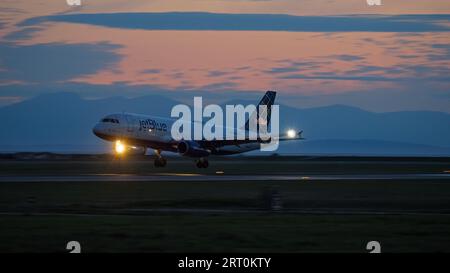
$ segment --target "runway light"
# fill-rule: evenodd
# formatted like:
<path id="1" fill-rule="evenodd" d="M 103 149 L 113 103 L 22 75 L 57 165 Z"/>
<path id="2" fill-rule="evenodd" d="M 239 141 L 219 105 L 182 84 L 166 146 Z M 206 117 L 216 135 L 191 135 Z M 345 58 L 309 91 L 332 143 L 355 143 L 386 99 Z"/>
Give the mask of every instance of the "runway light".
<path id="1" fill-rule="evenodd" d="M 115 150 L 117 154 L 123 154 L 125 151 L 125 147 L 121 142 L 120 140 L 117 140 L 115 144 Z"/>
<path id="2" fill-rule="evenodd" d="M 287 136 L 290 138 L 295 138 L 296 136 L 296 131 L 292 129 L 289 129 L 287 132 Z"/>

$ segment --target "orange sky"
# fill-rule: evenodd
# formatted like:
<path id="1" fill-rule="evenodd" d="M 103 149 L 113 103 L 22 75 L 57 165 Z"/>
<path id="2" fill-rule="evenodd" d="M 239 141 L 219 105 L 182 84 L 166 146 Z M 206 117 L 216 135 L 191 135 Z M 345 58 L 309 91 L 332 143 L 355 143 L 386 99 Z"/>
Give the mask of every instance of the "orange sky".
<path id="1" fill-rule="evenodd" d="M 16 45 L 28 45 L 54 43 L 72 44 L 105 42 L 122 46 L 114 52 L 122 57 L 118 63 L 91 75 L 73 78 L 69 81 L 96 84 L 111 84 L 117 82 L 125 82 L 131 85 L 151 84 L 170 89 L 243 90 L 259 90 L 274 89 L 293 94 L 327 94 L 390 88 L 401 90 L 410 88 L 401 81 L 389 81 L 392 78 L 424 77 L 442 77 L 442 67 L 450 68 L 449 57 L 429 62 L 429 54 L 446 54 L 434 45 L 450 45 L 450 36 L 446 33 L 405 34 L 360 32 L 336 33 L 249 31 L 160 31 L 117 29 L 88 25 L 50 22 L 42 25 L 30 38 L 14 41 Z M 364 0 L 348 0 L 344 1 L 316 0 L 303 1 L 293 0 L 265 1 L 225 0 L 151 0 L 126 1 L 82 0 L 81 8 L 69 8 L 64 0 L 46 1 L 3 0 L 0 19 L 5 25 L 0 31 L 0 37 L 24 29 L 16 24 L 28 18 L 67 12 L 78 13 L 191 11 L 202 11 L 226 13 L 278 13 L 298 15 L 381 14 L 425 14 L 450 13 L 450 1 L 384 0 L 381 7 L 369 7 Z M 364 77 L 379 76 L 386 77 L 386 81 L 367 81 L 355 79 L 345 79 L 349 74 Z M 295 79 L 284 76 L 299 75 L 309 78 Z M 448 82 L 440 83 L 444 89 L 448 88 Z M 429 67 L 419 73 L 417 67 Z M 270 73 L 279 69 L 287 72 Z M 147 69 L 158 73 L 144 73 Z M 363 68 L 367 71 L 355 72 Z M 310 63 L 297 65 L 291 63 Z"/>
<path id="2" fill-rule="evenodd" d="M 273 74 L 265 73 L 273 68 L 280 68 L 290 66 L 287 62 L 279 62 L 286 59 L 292 62 L 317 62 L 322 65 L 317 68 L 301 67 L 298 72 L 307 75 L 318 72 L 340 74 L 354 70 L 357 65 L 363 66 L 394 67 L 398 65 L 445 65 L 450 66 L 450 62 L 446 60 L 429 64 L 427 60 L 428 51 L 432 50 L 432 44 L 449 44 L 450 38 L 446 33 L 433 33 L 421 35 L 405 35 L 400 38 L 394 33 L 337 33 L 325 35 L 315 33 L 279 32 L 223 31 L 163 31 L 129 30 L 65 23 L 51 24 L 43 31 L 31 39 L 19 43 L 25 45 L 53 42 L 76 43 L 92 43 L 104 41 L 114 44 L 123 45 L 116 52 L 123 57 L 114 69 L 107 69 L 96 74 L 72 80 L 100 84 L 105 84 L 122 81 L 132 84 L 154 84 L 176 89 L 181 87 L 200 88 L 212 84 L 231 81 L 239 85 L 240 90 L 263 90 L 268 86 L 288 92 L 345 92 L 355 90 L 362 90 L 376 86 L 382 87 L 397 84 L 386 82 L 376 82 L 369 85 L 360 81 L 333 81 L 335 87 L 330 90 L 329 80 L 278 79 L 282 73 Z M 414 76 L 406 70 L 399 74 L 391 75 L 381 72 L 368 73 L 368 75 L 383 75 L 387 77 Z M 338 55 L 360 56 L 365 59 L 350 61 L 329 58 Z M 410 42 L 411 46 L 399 48 L 397 53 L 392 47 L 396 47 L 399 39 Z M 209 77 L 209 71 L 220 71 L 219 76 Z M 405 55 L 417 55 L 409 60 L 398 57 Z M 142 73 L 146 70 L 160 70 L 160 73 Z M 183 77 L 172 77 L 178 72 L 183 72 Z M 383 46 L 373 44 L 372 39 Z M 250 68 L 238 70 L 243 67 Z"/>

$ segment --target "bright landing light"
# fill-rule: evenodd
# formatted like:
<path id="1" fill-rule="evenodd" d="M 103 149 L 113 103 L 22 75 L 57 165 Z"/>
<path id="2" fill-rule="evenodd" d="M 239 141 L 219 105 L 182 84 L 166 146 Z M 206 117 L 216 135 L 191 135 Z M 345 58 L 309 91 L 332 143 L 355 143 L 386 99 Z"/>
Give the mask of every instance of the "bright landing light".
<path id="1" fill-rule="evenodd" d="M 115 150 L 117 154 L 121 154 L 124 153 L 125 149 L 125 147 L 121 142 L 120 140 L 117 140 L 115 144 Z"/>
<path id="2" fill-rule="evenodd" d="M 287 136 L 290 138 L 295 138 L 296 136 L 296 131 L 292 129 L 291 129 L 287 131 Z"/>

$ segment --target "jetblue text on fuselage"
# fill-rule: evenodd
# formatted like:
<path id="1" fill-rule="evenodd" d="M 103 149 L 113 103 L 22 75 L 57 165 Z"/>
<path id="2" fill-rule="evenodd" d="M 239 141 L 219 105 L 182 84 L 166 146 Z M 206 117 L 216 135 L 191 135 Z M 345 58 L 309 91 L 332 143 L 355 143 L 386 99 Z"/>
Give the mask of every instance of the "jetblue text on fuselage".
<path id="1" fill-rule="evenodd" d="M 139 120 L 139 131 L 150 130 L 154 130 L 166 132 L 168 127 L 166 123 L 160 122 L 156 122 L 155 120 L 151 119 L 147 119 L 143 120 Z"/>

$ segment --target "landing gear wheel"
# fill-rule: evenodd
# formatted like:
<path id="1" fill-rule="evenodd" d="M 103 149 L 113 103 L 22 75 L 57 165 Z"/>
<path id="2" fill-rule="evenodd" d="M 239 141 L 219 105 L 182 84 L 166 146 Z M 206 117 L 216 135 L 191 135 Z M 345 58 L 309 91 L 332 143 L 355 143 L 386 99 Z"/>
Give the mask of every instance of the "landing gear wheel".
<path id="1" fill-rule="evenodd" d="M 197 160 L 196 164 L 198 168 L 208 168 L 209 164 L 208 160 L 203 158 L 199 158 L 201 159 Z"/>
<path id="2" fill-rule="evenodd" d="M 196 163 L 197 167 L 199 168 L 203 168 L 203 164 L 199 159 Z"/>
<path id="3" fill-rule="evenodd" d="M 167 163 L 167 160 L 166 159 L 161 157 L 157 157 L 154 162 L 154 166 L 157 167 L 165 167 Z"/>

